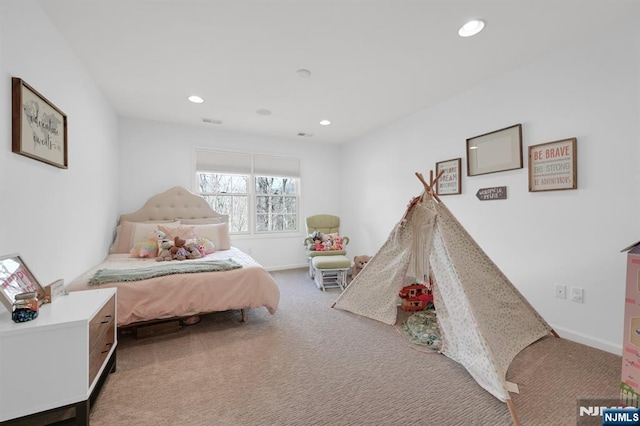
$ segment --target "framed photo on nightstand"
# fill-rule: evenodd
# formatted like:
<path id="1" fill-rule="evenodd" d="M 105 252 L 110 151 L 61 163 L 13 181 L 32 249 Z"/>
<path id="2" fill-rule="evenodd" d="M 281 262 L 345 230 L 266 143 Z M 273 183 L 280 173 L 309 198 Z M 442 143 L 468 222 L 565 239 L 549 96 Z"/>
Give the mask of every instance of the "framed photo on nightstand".
<path id="1" fill-rule="evenodd" d="M 36 292 L 39 305 L 45 300 L 45 292 L 33 274 L 18 254 L 0 256 L 0 300 L 11 313 L 12 307 L 16 295 L 25 292 Z"/>

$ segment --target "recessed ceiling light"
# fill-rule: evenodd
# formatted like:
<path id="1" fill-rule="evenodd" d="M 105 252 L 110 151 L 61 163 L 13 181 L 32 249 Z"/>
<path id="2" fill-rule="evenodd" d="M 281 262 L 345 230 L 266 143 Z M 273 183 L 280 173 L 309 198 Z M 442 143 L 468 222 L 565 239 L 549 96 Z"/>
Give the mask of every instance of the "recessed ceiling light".
<path id="1" fill-rule="evenodd" d="M 477 34 L 482 31 L 485 25 L 484 21 L 480 20 L 471 20 L 466 23 L 459 29 L 458 34 L 462 37 L 469 37 Z"/>
<path id="2" fill-rule="evenodd" d="M 204 101 L 204 99 L 196 95 L 192 95 L 188 97 L 188 100 L 194 103 L 203 103 Z"/>
<path id="3" fill-rule="evenodd" d="M 300 69 L 296 71 L 298 72 L 297 73 L 300 78 L 307 78 L 311 76 L 311 71 L 310 71 L 307 69 Z"/>
<path id="4" fill-rule="evenodd" d="M 270 115 L 273 113 L 270 110 L 266 109 L 258 109 L 256 112 L 257 114 L 262 115 Z"/>
<path id="5" fill-rule="evenodd" d="M 326 120 L 322 120 L 318 123 L 321 125 L 326 126 L 331 124 L 331 121 L 324 119 Z"/>

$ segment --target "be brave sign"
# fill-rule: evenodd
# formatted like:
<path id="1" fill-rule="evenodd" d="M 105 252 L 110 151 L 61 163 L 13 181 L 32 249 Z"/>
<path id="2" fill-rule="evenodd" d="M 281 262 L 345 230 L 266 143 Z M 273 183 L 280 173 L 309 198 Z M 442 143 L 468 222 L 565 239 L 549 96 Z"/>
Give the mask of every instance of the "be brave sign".
<path id="1" fill-rule="evenodd" d="M 507 199 L 507 186 L 499 186 L 501 187 L 482 188 L 477 191 L 476 196 L 479 200 L 483 201 L 492 200 L 502 200 Z"/>
<path id="2" fill-rule="evenodd" d="M 577 142 L 576 138 L 562 140 L 531 146 L 529 148 L 529 192 L 571 189 L 577 189 Z"/>

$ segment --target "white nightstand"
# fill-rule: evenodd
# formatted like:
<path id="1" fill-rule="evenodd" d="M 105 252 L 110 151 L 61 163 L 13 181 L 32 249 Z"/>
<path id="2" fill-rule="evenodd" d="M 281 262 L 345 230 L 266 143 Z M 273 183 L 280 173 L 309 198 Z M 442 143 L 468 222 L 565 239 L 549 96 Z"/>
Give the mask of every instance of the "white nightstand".
<path id="1" fill-rule="evenodd" d="M 95 398 L 107 374 L 115 370 L 117 340 L 116 327 L 116 290 L 112 288 L 74 292 L 56 298 L 53 303 L 41 305 L 37 319 L 23 323 L 14 323 L 9 312 L 3 307 L 0 316 L 0 422 L 57 409 L 76 407 L 76 425 L 88 425 L 91 400 Z"/>

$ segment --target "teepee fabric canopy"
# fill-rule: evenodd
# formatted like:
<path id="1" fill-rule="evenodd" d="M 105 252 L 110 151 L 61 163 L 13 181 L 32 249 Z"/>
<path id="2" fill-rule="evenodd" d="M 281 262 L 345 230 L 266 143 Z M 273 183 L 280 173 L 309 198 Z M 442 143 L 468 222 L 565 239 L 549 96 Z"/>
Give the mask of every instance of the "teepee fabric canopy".
<path id="1" fill-rule="evenodd" d="M 426 192 L 412 201 L 404 218 L 394 228 L 381 248 L 336 300 L 334 307 L 390 324 L 396 323 L 398 294 L 409 276 L 412 282 L 428 282 L 429 276 L 433 285 L 434 303 L 442 336 L 442 353 L 463 365 L 479 385 L 503 402 L 511 403 L 505 377 L 509 366 L 515 356 L 523 349 L 553 331 L 550 327 L 484 252 L 440 200 L 430 192 L 431 186 L 425 184 Z"/>

